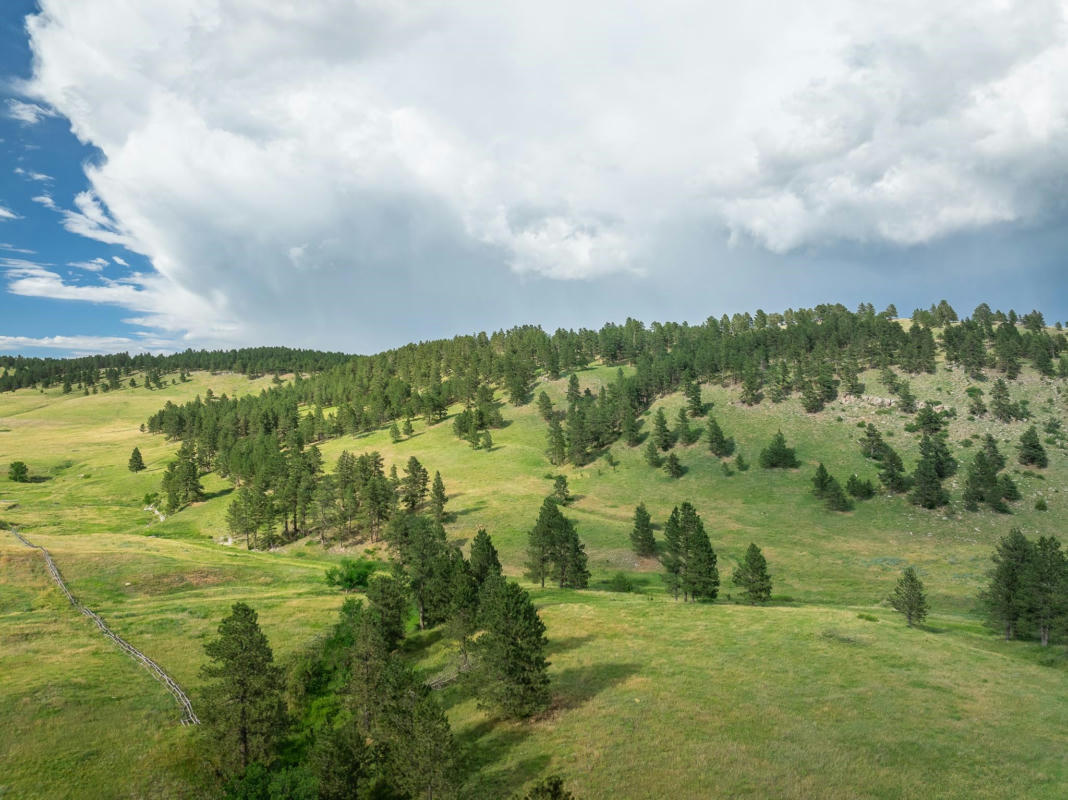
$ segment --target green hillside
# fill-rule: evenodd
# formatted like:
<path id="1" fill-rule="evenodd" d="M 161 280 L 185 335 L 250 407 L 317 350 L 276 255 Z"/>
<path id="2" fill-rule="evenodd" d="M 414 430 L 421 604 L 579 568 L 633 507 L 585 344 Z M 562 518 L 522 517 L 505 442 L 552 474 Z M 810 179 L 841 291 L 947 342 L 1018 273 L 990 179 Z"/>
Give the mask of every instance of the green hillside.
<path id="1" fill-rule="evenodd" d="M 867 399 L 837 397 L 818 413 L 806 413 L 800 397 L 743 405 L 740 385 L 726 378 L 701 385 L 702 399 L 751 467 L 726 473 L 704 439 L 674 449 L 686 471 L 678 480 L 646 464 L 642 450 L 618 440 L 587 464 L 552 466 L 545 456 L 547 426 L 534 403 L 501 406 L 505 424 L 492 430 L 493 449 L 472 449 L 451 430 L 458 403 L 436 425 L 415 418 L 413 434 L 394 443 L 387 425 L 318 442 L 328 472 L 342 452 L 377 451 L 400 470 L 412 455 L 447 485 L 448 538 L 463 545 L 484 525 L 500 551 L 506 573 L 530 587 L 547 628 L 553 700 L 549 713 L 529 723 L 505 722 L 478 708 L 471 688 L 453 684 L 438 692 L 468 763 L 465 797 L 506 797 L 546 774 L 559 773 L 578 798 L 661 797 L 1063 797 L 1068 789 L 1068 660 L 1063 646 L 1003 641 L 985 625 L 977 601 L 996 542 L 1015 526 L 1029 536 L 1066 536 L 1068 465 L 1064 438 L 1050 436 L 1048 468 L 1025 468 L 1016 462 L 1016 445 L 1024 429 L 1065 417 L 1064 380 L 1041 375 L 1029 364 L 1009 386 L 1014 400 L 1027 399 L 1032 419 L 1007 422 L 967 414 L 969 375 L 940 358 L 935 372 L 909 376 L 915 397 L 957 412 L 946 421 L 948 446 L 962 468 L 945 483 L 952 502 L 932 512 L 881 490 L 846 514 L 829 511 L 812 493 L 811 477 L 820 461 L 843 483 L 853 472 L 879 486 L 876 466 L 858 448 L 864 424 L 874 423 L 912 471 L 920 452 L 912 415 L 869 399 L 892 397 L 876 369 L 861 373 Z M 156 490 L 178 443 L 140 428 L 168 400 L 179 404 L 198 396 L 258 394 L 271 380 L 194 371 L 189 381 L 151 390 L 128 387 L 94 395 L 63 394 L 59 386 L 0 393 L 0 519 L 50 550 L 76 596 L 196 693 L 205 642 L 237 599 L 255 606 L 278 659 L 285 661 L 333 623 L 344 597 L 322 580 L 326 567 L 369 547 L 363 540 L 322 548 L 314 533 L 266 553 L 231 544 L 225 520 L 233 483 L 213 473 L 203 476 L 206 499 L 159 521 L 141 499 Z M 171 696 L 71 609 L 50 581 L 39 556 L 6 533 L 0 539 L 0 763 L 0 797 L 34 797 L 131 796 L 192 797 L 211 791 L 197 729 L 182 727 Z M 635 505 L 644 501 L 659 528 L 682 500 L 694 503 L 717 553 L 723 585 L 716 604 L 678 604 L 664 591 L 655 559 L 636 559 L 628 542 Z M 587 548 L 592 576 L 590 590 L 535 589 L 522 579 L 527 535 L 556 474 L 566 475 L 574 500 L 565 510 Z M 964 469 L 988 433 L 995 438 L 1021 495 L 1009 515 L 963 508 Z M 732 603 L 730 576 L 751 541 L 764 549 L 774 584 L 772 603 L 756 608 Z M 927 587 L 932 612 L 924 627 L 908 629 L 885 601 L 905 566 L 914 566 Z M 455 670 L 457 645 L 438 630 L 411 633 L 405 651 L 429 679 Z M 803 463 L 797 470 L 763 470 L 758 453 L 780 429 Z M 577 371 L 580 388 L 596 392 L 634 366 L 598 363 Z M 685 397 L 669 392 L 641 414 L 643 433 L 660 407 L 672 423 Z M 607 579 L 622 570 L 639 586 L 638 595 L 607 591 Z M 563 406 L 567 375 L 533 385 Z M 34 483 L 8 481 L 6 464 L 25 460 Z M 143 452 L 147 470 L 131 474 L 126 462 L 134 445 Z"/>

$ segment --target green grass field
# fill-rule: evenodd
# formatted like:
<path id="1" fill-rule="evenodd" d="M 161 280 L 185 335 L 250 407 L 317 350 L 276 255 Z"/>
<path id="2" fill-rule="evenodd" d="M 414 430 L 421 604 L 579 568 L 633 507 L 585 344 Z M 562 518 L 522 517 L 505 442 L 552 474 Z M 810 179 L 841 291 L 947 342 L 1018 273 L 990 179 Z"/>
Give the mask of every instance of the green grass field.
<path id="1" fill-rule="evenodd" d="M 910 417 L 866 405 L 833 403 L 819 415 L 805 414 L 797 401 L 742 407 L 733 388 L 704 386 L 712 411 L 753 467 L 727 477 L 702 442 L 678 451 L 687 472 L 679 481 L 646 466 L 638 448 L 614 445 L 615 469 L 602 458 L 583 468 L 553 468 L 543 456 L 545 428 L 533 405 L 507 409 L 492 452 L 473 451 L 442 422 L 393 445 L 386 431 L 321 444 L 328 467 L 342 450 L 378 450 L 400 468 L 411 454 L 446 480 L 450 537 L 464 542 L 485 524 L 511 575 L 520 576 L 526 535 L 556 472 L 567 474 L 575 501 L 568 511 L 588 548 L 595 589 L 583 592 L 535 591 L 550 637 L 555 703 L 547 718 L 526 724 L 500 723 L 477 709 L 470 687 L 448 687 L 442 696 L 471 767 L 470 797 L 502 797 L 550 771 L 561 773 L 579 798 L 830 797 L 1064 797 L 1068 792 L 1068 661 L 1063 648 L 1002 642 L 982 626 L 975 604 L 994 543 L 1012 527 L 1065 538 L 1067 457 L 1049 445 L 1050 468 L 1012 473 L 1023 495 L 1012 516 L 962 511 L 958 475 L 947 483 L 954 505 L 933 513 L 881 494 L 846 514 L 827 512 L 811 494 L 809 477 L 820 460 L 843 482 L 853 472 L 875 479 L 875 467 L 858 453 L 859 423 L 874 422 L 912 468 L 917 438 L 903 429 Z M 139 425 L 169 399 L 179 402 L 204 393 L 258 392 L 267 381 L 200 373 L 186 384 L 85 396 L 25 390 L 0 396 L 0 518 L 50 550 L 77 596 L 196 694 L 203 642 L 236 599 L 254 605 L 281 661 L 332 622 L 343 599 L 323 582 L 324 568 L 345 553 L 302 540 L 267 554 L 224 544 L 228 482 L 211 475 L 204 480 L 210 499 L 161 522 L 141 507 L 178 445 L 139 431 Z M 195 797 L 205 786 L 194 729 L 181 727 L 172 697 L 69 607 L 48 578 L 40 556 L 3 533 L 0 543 L 0 798 L 14 797 L 135 797 Z M 655 561 L 637 562 L 627 542 L 634 506 L 644 500 L 658 523 L 683 499 L 695 503 L 717 552 L 726 596 L 730 572 L 751 540 L 767 554 L 776 600 L 768 607 L 675 604 L 662 592 Z M 993 433 L 1013 469 L 1016 440 L 1026 425 L 966 420 L 965 375 L 942 370 L 911 380 L 914 394 L 958 409 L 948 437 L 962 465 L 974 450 L 960 444 L 974 434 Z M 908 629 L 883 601 L 905 565 L 914 565 L 927 585 L 933 613 L 924 629 Z M 1064 387 L 1026 373 L 1012 391 L 1028 398 L 1037 423 L 1065 413 Z M 447 671 L 457 658 L 453 644 L 434 631 L 414 635 L 409 648 L 428 676 Z M 800 470 L 767 472 L 755 466 L 759 450 L 780 427 L 804 464 Z M 597 584 L 618 569 L 631 573 L 644 589 L 639 596 L 597 591 Z M 6 464 L 26 460 L 37 483 L 14 484 L 6 480 Z M 598 367 L 580 373 L 583 388 L 611 380 L 616 368 Z M 136 444 L 149 469 L 132 475 L 125 462 Z M 865 376 L 868 394 L 888 396 L 872 372 Z M 559 401 L 566 381 L 538 385 Z M 683 398 L 662 399 L 670 420 Z M 1033 510 L 1040 495 L 1050 510 Z"/>

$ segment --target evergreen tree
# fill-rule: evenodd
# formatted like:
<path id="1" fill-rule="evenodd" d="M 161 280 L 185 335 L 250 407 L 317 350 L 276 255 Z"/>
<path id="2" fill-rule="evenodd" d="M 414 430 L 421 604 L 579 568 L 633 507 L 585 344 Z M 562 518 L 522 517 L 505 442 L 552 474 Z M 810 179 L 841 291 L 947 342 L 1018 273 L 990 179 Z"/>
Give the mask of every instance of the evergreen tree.
<path id="1" fill-rule="evenodd" d="M 644 450 L 644 458 L 647 464 L 653 468 L 657 468 L 661 466 L 662 460 L 655 442 L 653 438 L 650 438 Z"/>
<path id="2" fill-rule="evenodd" d="M 485 429 L 481 434 L 480 445 L 481 449 L 488 452 L 493 450 L 494 444 L 492 436 L 489 430 Z"/>
<path id="3" fill-rule="evenodd" d="M 760 452 L 759 464 L 765 469 L 776 468 L 795 468 L 800 466 L 794 450 L 786 445 L 785 438 L 780 429 L 775 435 L 769 445 Z"/>
<path id="4" fill-rule="evenodd" d="M 135 473 L 142 471 L 146 468 L 139 448 L 134 447 L 131 453 L 128 463 L 128 470 Z"/>
<path id="5" fill-rule="evenodd" d="M 893 593 L 888 599 L 892 607 L 897 611 L 905 615 L 908 627 L 912 627 L 914 623 L 922 623 L 926 617 L 929 609 L 923 585 L 913 567 L 907 567 L 898 582 Z"/>
<path id="6" fill-rule="evenodd" d="M 734 572 L 732 578 L 733 584 L 744 589 L 748 601 L 752 604 L 761 603 L 770 600 L 772 586 L 766 560 L 759 547 L 751 542 L 742 562 Z"/>
<path id="7" fill-rule="evenodd" d="M 493 544 L 490 536 L 484 526 L 479 526 L 471 545 L 469 562 L 471 573 L 480 587 L 492 576 L 500 576 L 503 572 L 497 551 Z"/>
<path id="8" fill-rule="evenodd" d="M 403 426 L 402 431 L 405 437 L 411 437 L 414 433 L 414 428 L 410 417 L 406 417 Z"/>
<path id="9" fill-rule="evenodd" d="M 1048 458 L 1045 450 L 1039 439 L 1036 428 L 1033 424 L 1020 437 L 1019 443 L 1018 462 L 1023 465 L 1044 468 L 1048 466 Z"/>
<path id="10" fill-rule="evenodd" d="M 548 422 L 554 415 L 553 405 L 548 395 L 545 391 L 539 393 L 537 402 L 538 410 L 541 417 Z"/>
<path id="11" fill-rule="evenodd" d="M 911 479 L 912 487 L 909 499 L 913 504 L 929 509 L 934 509 L 947 504 L 949 499 L 947 494 L 942 485 L 942 481 L 939 476 L 936 462 L 931 457 L 922 457 L 918 463 Z"/>
<path id="12" fill-rule="evenodd" d="M 20 483 L 25 483 L 29 482 L 29 471 L 25 462 L 21 461 L 14 461 L 9 464 L 8 475 L 8 479 L 13 482 Z"/>
<path id="13" fill-rule="evenodd" d="M 824 494 L 824 498 L 825 505 L 829 510 L 843 512 L 852 510 L 853 506 L 837 479 L 831 477 Z"/>
<path id="14" fill-rule="evenodd" d="M 673 435 L 676 441 L 684 445 L 691 444 L 691 435 L 692 435 L 686 408 L 681 406 L 677 415 L 676 426 Z"/>
<path id="15" fill-rule="evenodd" d="M 871 481 L 869 480 L 862 480 L 854 473 L 848 480 L 846 486 L 846 491 L 854 497 L 860 500 L 870 499 L 874 497 L 875 491 Z"/>
<path id="16" fill-rule="evenodd" d="M 707 436 L 711 452 L 718 457 L 722 458 L 731 455 L 734 449 L 734 443 L 733 439 L 727 438 L 715 418 L 710 415 L 706 427 Z"/>
<path id="17" fill-rule="evenodd" d="M 566 392 L 566 397 L 569 407 L 575 406 L 581 398 L 581 396 L 577 374 L 572 373 L 569 378 L 567 391 Z"/>
<path id="18" fill-rule="evenodd" d="M 566 505 L 571 502 L 572 498 L 570 494 L 566 476 L 557 474 L 554 478 L 554 486 L 552 496 L 561 504 Z"/>
<path id="19" fill-rule="evenodd" d="M 676 601 L 682 588 L 682 574 L 685 556 L 684 547 L 684 539 L 679 508 L 675 507 L 671 513 L 664 527 L 665 544 L 661 551 L 660 560 L 665 571 L 662 576 L 668 589 Z"/>
<path id="20" fill-rule="evenodd" d="M 994 417 L 1003 422 L 1009 422 L 1019 417 L 1020 413 L 1018 406 L 1011 401 L 1007 385 L 1002 378 L 998 378 L 991 389 L 991 409 Z"/>
<path id="21" fill-rule="evenodd" d="M 536 524 L 528 535 L 527 576 L 544 586 L 547 577 L 553 577 L 561 588 L 587 588 L 589 577 L 586 553 L 573 524 L 562 514 L 555 498 L 549 497 L 544 500 Z"/>
<path id="22" fill-rule="evenodd" d="M 201 716 L 210 734 L 220 745 L 218 752 L 226 755 L 237 754 L 242 771 L 255 761 L 269 764 L 276 744 L 285 731 L 284 674 L 274 662 L 273 653 L 265 636 L 259 626 L 256 612 L 243 602 L 233 604 L 230 616 L 223 619 L 218 629 L 219 636 L 206 644 L 204 649 L 211 662 L 201 667 L 201 677 L 210 682 L 204 689 Z"/>
<path id="23" fill-rule="evenodd" d="M 940 479 L 946 479 L 957 472 L 957 460 L 950 454 L 944 435 L 930 435 L 924 434 L 921 438 L 919 450 L 922 459 L 929 459 L 934 465 L 936 473 Z"/>
<path id="24" fill-rule="evenodd" d="M 740 397 L 742 403 L 749 406 L 759 404 L 762 398 L 761 390 L 763 383 L 759 372 L 754 368 L 751 367 L 744 372 Z"/>
<path id="25" fill-rule="evenodd" d="M 632 547 L 636 555 L 640 557 L 651 557 L 656 555 L 656 545 L 651 518 L 644 503 L 640 503 L 635 509 L 634 524 L 631 534 Z"/>
<path id="26" fill-rule="evenodd" d="M 410 512 L 415 510 L 420 505 L 427 494 L 429 479 L 428 473 L 415 456 L 410 456 L 405 469 L 405 476 L 401 482 L 401 495 L 405 506 Z"/>
<path id="27" fill-rule="evenodd" d="M 826 496 L 827 490 L 833 479 L 827 471 L 823 463 L 819 462 L 816 472 L 812 480 L 814 493 L 817 497 L 822 498 Z"/>
<path id="28" fill-rule="evenodd" d="M 687 407 L 691 416 L 696 418 L 704 415 L 705 411 L 705 407 L 701 397 L 701 388 L 699 382 L 691 381 L 687 381 L 685 388 L 685 395 L 687 402 Z"/>
<path id="29" fill-rule="evenodd" d="M 717 565 L 717 557 L 711 545 L 700 518 L 693 506 L 688 502 L 682 502 L 679 511 L 679 521 L 682 533 L 683 549 L 683 561 L 680 576 L 684 600 L 688 598 L 694 601 L 703 600 L 714 600 L 718 594 L 719 576 Z"/>
<path id="30" fill-rule="evenodd" d="M 1024 580 L 1028 603 L 1027 619 L 1039 632 L 1040 643 L 1044 647 L 1049 644 L 1051 634 L 1055 629 L 1063 627 L 1068 618 L 1068 566 L 1059 541 L 1053 536 L 1042 536 L 1035 542 Z"/>
<path id="31" fill-rule="evenodd" d="M 867 458 L 878 461 L 883 459 L 885 454 L 886 445 L 881 435 L 872 423 L 867 423 L 865 431 L 865 436 L 861 440 L 861 452 Z"/>
<path id="32" fill-rule="evenodd" d="M 748 462 L 744 458 L 743 454 L 740 450 L 735 457 L 735 466 L 739 472 L 743 472 L 748 470 L 749 466 Z"/>
<path id="33" fill-rule="evenodd" d="M 621 424 L 621 435 L 625 442 L 630 447 L 634 447 L 640 443 L 640 439 L 637 419 L 633 409 L 629 403 L 624 402 L 622 411 Z"/>
<path id="34" fill-rule="evenodd" d="M 547 449 L 546 454 L 551 464 L 559 466 L 564 463 L 566 456 L 566 444 L 562 428 L 560 422 L 556 417 L 552 417 L 549 422 L 549 428 L 547 436 Z"/>
<path id="35" fill-rule="evenodd" d="M 674 452 L 670 452 L 664 462 L 664 469 L 670 477 L 677 479 L 683 475 L 684 470 L 677 456 Z"/>
<path id="36" fill-rule="evenodd" d="M 514 583 L 495 576 L 489 580 L 486 588 L 482 616 L 485 632 L 478 640 L 480 655 L 480 705 L 485 704 L 512 718 L 528 717 L 545 709 L 550 699 L 547 669 L 545 628 L 527 592 Z"/>
<path id="37" fill-rule="evenodd" d="M 401 432 L 396 422 L 393 422 L 390 427 L 389 432 L 390 437 L 393 443 L 397 443 L 402 439 Z"/>
<path id="38" fill-rule="evenodd" d="M 1027 585 L 1028 571 L 1032 559 L 1034 548 L 1018 528 L 1013 528 L 1007 536 L 1001 538 L 992 559 L 995 566 L 989 574 L 989 583 L 980 596 L 987 609 L 990 621 L 1003 630 L 1006 641 L 1013 639 L 1019 630 L 1020 623 L 1028 609 Z"/>
<path id="39" fill-rule="evenodd" d="M 879 479 L 888 491 L 898 493 L 906 491 L 909 487 L 909 480 L 905 473 L 902 461 L 898 453 L 889 446 L 884 444 L 882 450 L 881 467 L 878 474 Z"/>
<path id="40" fill-rule="evenodd" d="M 436 471 L 430 494 L 430 498 L 431 506 L 435 520 L 439 524 L 443 522 L 445 518 L 445 508 L 448 498 L 444 484 L 439 471 Z"/>
<path id="41" fill-rule="evenodd" d="M 665 414 L 662 407 L 657 409 L 654 420 L 653 440 L 658 448 L 663 451 L 669 450 L 673 446 L 674 441 L 668 426 Z"/>

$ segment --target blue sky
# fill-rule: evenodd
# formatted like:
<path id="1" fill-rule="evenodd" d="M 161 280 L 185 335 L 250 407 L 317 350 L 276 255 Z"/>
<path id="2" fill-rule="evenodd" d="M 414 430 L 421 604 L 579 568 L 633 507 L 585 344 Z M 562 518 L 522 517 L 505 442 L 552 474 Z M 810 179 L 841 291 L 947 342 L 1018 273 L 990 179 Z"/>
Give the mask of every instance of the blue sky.
<path id="1" fill-rule="evenodd" d="M 612 3 L 519 2 L 493 8 L 473 1 L 396 6 L 315 0 L 295 5 L 168 0 L 130 6 L 117 0 L 10 0 L 0 11 L 0 351 L 31 354 L 276 344 L 369 352 L 408 341 L 513 325 L 594 326 L 627 318 L 700 321 L 711 315 L 830 302 L 895 304 L 902 314 L 945 297 L 963 314 L 980 302 L 1068 319 L 1066 193 L 1068 174 L 1068 53 L 1063 2 L 997 3 L 910 2 L 891 10 L 825 0 L 794 10 L 767 0 L 728 10 L 639 1 L 623 16 Z"/>

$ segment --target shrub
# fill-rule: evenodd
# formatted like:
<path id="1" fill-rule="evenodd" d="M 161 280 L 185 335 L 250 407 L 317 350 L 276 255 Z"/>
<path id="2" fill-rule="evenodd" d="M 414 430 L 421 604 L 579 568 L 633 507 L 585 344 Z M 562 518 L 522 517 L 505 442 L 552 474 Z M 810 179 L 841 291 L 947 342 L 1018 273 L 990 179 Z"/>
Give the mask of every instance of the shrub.
<path id="1" fill-rule="evenodd" d="M 1039 498 L 1035 503 L 1035 510 L 1040 511 L 1048 511 L 1048 504 L 1044 498 Z"/>
<path id="2" fill-rule="evenodd" d="M 342 559 L 339 565 L 329 568 L 326 572 L 326 581 L 328 585 L 338 587 L 345 591 L 353 591 L 359 588 L 366 588 L 369 580 L 376 569 L 376 563 L 362 559 L 355 560 L 349 559 Z"/>
<path id="3" fill-rule="evenodd" d="M 24 483 L 29 482 L 29 473 L 27 465 L 22 461 L 14 461 L 9 465 L 8 476 L 9 480 L 15 482 Z"/>
<path id="4" fill-rule="evenodd" d="M 637 587 L 633 580 L 624 573 L 620 571 L 612 575 L 606 582 L 606 587 L 609 591 L 626 593 L 635 592 Z"/>

